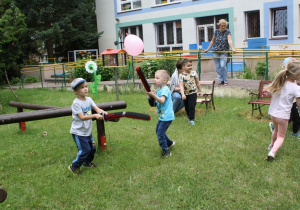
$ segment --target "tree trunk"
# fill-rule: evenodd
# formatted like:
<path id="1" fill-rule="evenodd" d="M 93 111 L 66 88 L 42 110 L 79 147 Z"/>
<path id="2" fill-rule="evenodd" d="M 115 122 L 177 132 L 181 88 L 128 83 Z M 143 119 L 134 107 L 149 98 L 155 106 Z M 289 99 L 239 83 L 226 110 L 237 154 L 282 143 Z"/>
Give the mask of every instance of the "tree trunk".
<path id="1" fill-rule="evenodd" d="M 48 61 L 50 62 L 54 62 L 54 58 L 53 47 L 53 42 L 48 40 L 49 41 L 46 41 L 45 45 L 46 43 L 46 45 L 48 57 Z"/>
<path id="2" fill-rule="evenodd" d="M 18 101 L 21 101 L 19 99 L 13 90 L 10 84 L 8 77 L 6 68 L 4 68 L 6 79 L 11 91 L 12 91 L 13 95 L 15 96 Z"/>

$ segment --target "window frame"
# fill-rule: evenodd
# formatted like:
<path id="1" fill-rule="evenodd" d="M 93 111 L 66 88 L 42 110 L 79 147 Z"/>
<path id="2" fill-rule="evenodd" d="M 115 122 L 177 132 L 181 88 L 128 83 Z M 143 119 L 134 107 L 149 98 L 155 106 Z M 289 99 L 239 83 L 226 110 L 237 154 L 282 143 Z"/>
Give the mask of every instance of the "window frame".
<path id="1" fill-rule="evenodd" d="M 155 23 L 155 29 L 156 47 L 157 51 L 164 51 L 166 50 L 158 50 L 160 49 L 167 48 L 165 49 L 170 48 L 167 51 L 173 51 L 173 48 L 176 48 L 183 49 L 183 43 L 177 43 L 177 32 L 176 23 L 179 22 L 182 24 L 181 22 L 181 20 L 176 20 L 174 21 L 169 21 L 165 22 Z M 167 24 L 172 22 L 172 23 L 173 36 L 174 44 L 167 44 L 168 40 L 167 39 Z M 159 39 L 158 28 L 161 24 L 163 27 L 163 44 L 159 44 Z M 181 31 L 181 38 L 182 36 L 182 30 Z M 182 29 L 182 25 L 181 26 L 181 30 Z"/>
<path id="2" fill-rule="evenodd" d="M 260 38 L 261 36 L 261 26 L 259 21 L 259 26 L 260 30 L 259 33 L 259 37 L 254 36 L 250 37 L 249 36 L 248 18 L 250 18 L 247 16 L 251 13 L 258 13 L 259 15 L 259 19 L 260 17 L 260 10 L 256 10 L 252 11 L 246 11 L 244 12 L 245 16 L 245 40 L 248 40 L 250 38 Z"/>
<path id="3" fill-rule="evenodd" d="M 138 10 L 142 9 L 142 0 L 119 0 L 117 1 L 118 3 L 118 11 L 121 12 L 126 12 L 131 11 Z M 141 7 L 137 8 L 133 8 L 133 3 L 135 2 L 139 2 L 141 3 Z M 129 4 L 130 2 L 130 9 L 122 10 L 122 5 L 127 4 Z"/>
<path id="4" fill-rule="evenodd" d="M 274 12 L 278 10 L 284 10 L 285 8 L 286 12 L 287 15 L 287 7 L 280 7 L 276 8 L 272 8 L 270 9 L 271 21 L 271 28 L 270 39 L 287 39 L 288 37 L 288 31 L 287 29 L 286 35 L 279 35 L 275 36 L 274 33 L 275 23 L 275 19 L 274 21 L 275 16 Z M 288 22 L 286 22 L 286 29 L 288 25 Z M 287 20 L 287 17 L 286 18 Z"/>
<path id="5" fill-rule="evenodd" d="M 181 0 L 161 0 L 161 3 L 157 3 L 157 0 L 152 0 L 154 1 L 153 5 L 155 6 L 153 7 L 157 6 L 168 5 L 172 4 L 181 3 Z"/>
<path id="6" fill-rule="evenodd" d="M 142 25 L 133 25 L 135 26 L 120 27 L 119 30 L 119 35 L 118 39 L 119 39 L 118 41 L 121 45 L 122 50 L 124 47 L 124 42 L 126 35 L 126 33 L 131 34 L 131 29 L 135 27 L 136 33 L 137 34 L 133 34 L 141 38 L 142 41 L 143 39 L 143 29 Z M 125 32 L 126 30 L 127 28 L 127 32 Z M 140 29 L 141 27 L 141 31 Z"/>

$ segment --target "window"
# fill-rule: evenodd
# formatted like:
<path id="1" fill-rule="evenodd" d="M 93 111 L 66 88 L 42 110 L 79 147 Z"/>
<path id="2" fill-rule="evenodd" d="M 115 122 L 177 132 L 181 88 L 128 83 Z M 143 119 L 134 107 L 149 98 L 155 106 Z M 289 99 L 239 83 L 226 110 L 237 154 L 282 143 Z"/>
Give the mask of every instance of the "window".
<path id="1" fill-rule="evenodd" d="M 156 5 L 163 4 L 164 4 L 175 2 L 179 0 L 177 0 L 155 0 Z"/>
<path id="2" fill-rule="evenodd" d="M 157 47 L 157 51 L 167 51 L 178 50 L 182 50 L 182 30 L 181 21 L 171 21 L 173 22 L 157 23 L 156 26 L 156 31 Z"/>
<path id="3" fill-rule="evenodd" d="M 288 33 L 287 26 L 287 8 L 277 8 L 275 9 L 271 9 L 271 13 L 272 17 L 271 22 L 272 20 L 271 29 L 271 38 L 280 38 L 287 37 Z"/>
<path id="4" fill-rule="evenodd" d="M 223 14 L 225 15 L 211 16 L 201 17 L 196 19 L 197 29 L 197 36 L 198 48 L 201 49 L 202 49 L 202 42 L 207 42 L 211 41 L 214 34 L 215 29 L 219 28 L 218 27 L 217 24 L 220 19 L 223 19 L 228 20 L 228 16 L 227 14 Z"/>
<path id="5" fill-rule="evenodd" d="M 119 0 L 120 10 L 121 11 L 126 11 L 130 10 L 137 9 L 141 8 L 141 0 Z"/>
<path id="6" fill-rule="evenodd" d="M 121 50 L 123 47 L 123 43 L 127 33 L 129 34 L 133 34 L 138 36 L 139 37 L 143 40 L 143 34 L 142 25 L 136 25 L 138 26 L 133 26 L 121 28 L 119 30 L 119 42 L 121 45 Z"/>
<path id="7" fill-rule="evenodd" d="M 260 37 L 260 12 L 258 11 L 250 11 L 252 12 L 247 12 L 245 13 L 245 17 L 246 25 L 245 23 L 246 29 L 246 39 L 251 38 L 255 38 Z"/>

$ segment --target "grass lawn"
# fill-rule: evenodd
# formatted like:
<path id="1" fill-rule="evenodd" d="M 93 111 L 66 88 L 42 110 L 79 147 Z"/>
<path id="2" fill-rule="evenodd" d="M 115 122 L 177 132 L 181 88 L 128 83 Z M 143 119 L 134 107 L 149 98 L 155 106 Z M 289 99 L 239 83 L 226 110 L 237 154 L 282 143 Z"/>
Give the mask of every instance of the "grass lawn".
<path id="1" fill-rule="evenodd" d="M 126 101 L 127 105 L 126 111 L 145 113 L 151 115 L 151 121 L 146 121 L 123 118 L 118 122 L 106 122 L 105 126 L 108 149 L 104 151 L 98 148 L 94 161 L 99 165 L 96 169 L 82 168 L 82 176 L 73 176 L 66 167 L 76 158 L 77 150 L 70 133 L 71 116 L 28 122 L 26 132 L 19 131 L 18 124 L 0 125 L 0 186 L 8 191 L 8 198 L 0 205 L 0 209 L 131 209 L 250 209 L 300 209 L 299 140 L 291 136 L 291 127 L 288 128 L 286 139 L 273 162 L 265 161 L 271 136 L 268 125 L 269 119 L 267 112 L 268 107 L 263 108 L 264 117 L 260 118 L 257 111 L 255 117 L 251 117 L 251 107 L 247 104 L 248 98 L 216 98 L 216 111 L 205 112 L 205 106 L 197 105 L 196 112 L 195 126 L 190 126 L 183 111 L 177 114 L 167 133 L 176 144 L 171 151 L 173 155 L 162 160 L 160 156 L 160 149 L 155 132 L 158 116 L 155 109 L 148 106 L 146 93 L 127 93 L 120 96 L 120 100 Z M 15 91 L 21 102 L 66 107 L 71 105 L 75 97 L 72 91 L 43 89 L 23 89 Z M 16 108 L 8 107 L 8 102 L 15 99 L 10 90 L 0 90 L 1 114 L 16 113 Z M 116 101 L 115 93 L 101 92 L 99 98 L 90 95 L 96 103 Z M 93 132 L 94 138 L 97 139 L 96 125 L 94 121 Z M 48 136 L 42 137 L 44 131 L 48 131 Z"/>

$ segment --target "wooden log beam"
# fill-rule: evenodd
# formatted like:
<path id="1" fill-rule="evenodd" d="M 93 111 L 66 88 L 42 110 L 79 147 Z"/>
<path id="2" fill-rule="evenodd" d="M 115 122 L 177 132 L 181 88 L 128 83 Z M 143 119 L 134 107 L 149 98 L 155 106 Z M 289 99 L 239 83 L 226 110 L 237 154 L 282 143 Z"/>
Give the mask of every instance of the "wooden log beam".
<path id="1" fill-rule="evenodd" d="M 72 115 L 71 105 L 70 107 L 58 108 L 60 107 L 53 108 L 34 111 L 25 112 L 17 113 L 12 114 L 0 115 L 0 125 L 16 123 L 30 121 L 47 119 L 52 118 L 68 116 Z M 118 102 L 114 102 L 100 103 L 96 104 L 98 107 L 106 111 L 126 108 L 127 105 L 125 101 L 116 101 Z M 20 106 L 21 106 L 22 102 L 18 104 L 14 104 Z M 14 102 L 17 103 L 19 102 Z"/>
<path id="2" fill-rule="evenodd" d="M 9 103 L 9 107 L 10 106 L 18 108 L 26 109 L 37 110 L 49 109 L 56 108 L 61 108 L 59 107 L 45 105 L 33 104 L 28 103 L 24 103 L 12 101 L 10 101 Z"/>

